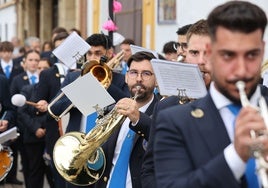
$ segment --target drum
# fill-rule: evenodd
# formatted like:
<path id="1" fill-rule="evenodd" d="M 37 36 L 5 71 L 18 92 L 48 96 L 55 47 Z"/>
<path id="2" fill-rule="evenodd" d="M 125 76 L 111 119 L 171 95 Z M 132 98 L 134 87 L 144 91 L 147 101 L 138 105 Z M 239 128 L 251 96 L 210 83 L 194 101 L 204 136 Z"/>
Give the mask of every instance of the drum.
<path id="1" fill-rule="evenodd" d="M 3 146 L 0 145 L 0 181 L 2 181 L 6 176 L 10 170 L 12 166 L 13 162 L 12 152 L 10 148 Z"/>

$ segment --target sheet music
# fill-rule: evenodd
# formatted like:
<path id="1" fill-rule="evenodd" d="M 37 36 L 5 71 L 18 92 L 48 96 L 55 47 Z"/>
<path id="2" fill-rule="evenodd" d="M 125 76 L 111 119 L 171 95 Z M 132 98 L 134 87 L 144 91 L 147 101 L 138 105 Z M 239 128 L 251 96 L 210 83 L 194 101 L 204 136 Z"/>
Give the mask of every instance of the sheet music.
<path id="1" fill-rule="evenodd" d="M 103 108 L 115 102 L 115 101 L 106 90 L 94 76 L 89 72 L 83 76 L 80 77 L 70 84 L 61 89 L 65 95 L 66 95 L 79 110 L 84 116 L 86 116 L 94 112 L 96 112 L 96 108 L 93 108 L 97 105 L 101 108 Z"/>
<path id="2" fill-rule="evenodd" d="M 18 134 L 17 136 L 17 127 L 14 127 L 10 129 L 5 131 L 6 132 L 1 133 L 0 136 L 0 144 L 2 144 L 12 139 L 13 139 L 17 138 Z"/>
<path id="3" fill-rule="evenodd" d="M 159 58 L 158 53 L 156 51 L 141 47 L 142 46 L 130 45 L 131 50 L 132 54 L 134 54 L 141 51 L 144 51 L 152 53 L 156 58 Z"/>
<path id="4" fill-rule="evenodd" d="M 198 67 L 198 65 L 194 64 L 175 62 L 156 59 L 152 59 L 151 61 L 157 81 L 159 87 L 159 91 L 161 95 L 165 96 L 178 95 L 178 89 L 185 89 L 186 95 L 190 98 L 200 98 L 206 95 L 207 91 L 202 75 Z"/>
<path id="5" fill-rule="evenodd" d="M 78 60 L 90 49 L 90 45 L 82 38 L 75 32 L 72 32 L 57 48 L 53 50 L 53 54 L 68 67 L 71 68 L 73 64 L 75 64 L 77 60 Z"/>

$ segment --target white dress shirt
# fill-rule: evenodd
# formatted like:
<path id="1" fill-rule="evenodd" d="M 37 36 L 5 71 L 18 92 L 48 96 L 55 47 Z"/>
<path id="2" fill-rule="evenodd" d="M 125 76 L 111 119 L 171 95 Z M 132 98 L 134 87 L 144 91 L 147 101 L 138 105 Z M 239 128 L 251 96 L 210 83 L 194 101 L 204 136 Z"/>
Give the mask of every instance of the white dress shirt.
<path id="1" fill-rule="evenodd" d="M 1 65 L 2 69 L 4 72 L 5 74 L 5 71 L 6 65 L 7 67 L 9 64 L 10 68 L 9 66 L 10 74 L 13 67 L 13 62 L 11 59 L 9 62 L 5 62 L 2 58 L 1 60 Z"/>
<path id="2" fill-rule="evenodd" d="M 122 145 L 127 134 L 129 130 L 129 125 L 130 121 L 129 118 L 126 118 L 126 119 L 123 123 L 121 127 L 120 132 L 119 132 L 116 145 L 112 162 L 112 167 L 110 173 L 110 178 L 112 177 L 112 172 L 113 174 L 114 167 L 119 156 Z M 126 188 L 132 188 L 132 184 L 130 172 L 129 165 L 128 167 L 126 181 Z M 144 113 L 152 102 L 154 98 L 153 96 L 150 102 L 149 102 L 145 105 L 139 108 L 139 111 Z M 110 179 L 109 180 L 107 186 L 107 188 L 108 188 L 110 183 Z"/>
<path id="3" fill-rule="evenodd" d="M 227 146 L 224 150 L 224 154 L 225 158 L 226 161 L 233 173 L 238 182 L 245 172 L 246 168 L 246 164 L 240 157 L 236 151 L 234 147 L 233 140 L 234 142 L 234 125 L 235 117 L 232 112 L 228 109 L 228 105 L 232 104 L 232 102 L 218 91 L 215 87 L 214 83 L 212 82 L 210 86 L 210 92 L 212 99 L 222 118 L 231 141 L 231 144 Z M 250 100 L 250 103 L 257 106 L 257 103 L 258 99 L 261 95 L 260 89 L 258 86 L 255 92 L 252 96 Z"/>

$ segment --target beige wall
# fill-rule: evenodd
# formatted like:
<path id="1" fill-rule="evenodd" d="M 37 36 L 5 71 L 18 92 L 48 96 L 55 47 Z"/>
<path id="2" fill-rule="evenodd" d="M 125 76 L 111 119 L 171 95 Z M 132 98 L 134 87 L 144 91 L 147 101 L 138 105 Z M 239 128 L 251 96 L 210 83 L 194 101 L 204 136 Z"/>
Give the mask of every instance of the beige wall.
<path id="1" fill-rule="evenodd" d="M 22 39 L 22 42 L 26 38 L 30 36 L 38 36 L 41 40 L 43 42 L 51 39 L 51 35 L 53 28 L 53 23 L 59 23 L 55 27 L 59 26 L 64 27 L 68 30 L 72 28 L 76 28 L 80 30 L 83 37 L 86 37 L 86 32 L 87 34 L 86 27 L 87 19 L 86 14 L 87 0 L 58 0 L 58 6 L 56 11 L 53 5 L 53 0 L 40 0 L 40 7 L 37 3 L 37 0 L 18 0 L 16 5 L 17 13 L 17 29 L 18 37 Z M 53 14 L 55 14 L 58 20 L 53 20 Z M 38 9 L 40 10 L 38 13 Z"/>

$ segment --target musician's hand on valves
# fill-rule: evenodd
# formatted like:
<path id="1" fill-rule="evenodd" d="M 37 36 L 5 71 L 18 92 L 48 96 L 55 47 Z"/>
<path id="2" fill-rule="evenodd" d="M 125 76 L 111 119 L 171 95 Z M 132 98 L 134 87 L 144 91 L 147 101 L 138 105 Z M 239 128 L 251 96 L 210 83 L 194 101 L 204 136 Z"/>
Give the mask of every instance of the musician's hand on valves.
<path id="1" fill-rule="evenodd" d="M 129 118 L 131 122 L 135 124 L 139 119 L 140 115 L 139 109 L 137 105 L 136 101 L 130 98 L 124 98 L 120 100 L 119 100 L 116 105 L 117 112 L 128 117 Z"/>
<path id="2" fill-rule="evenodd" d="M 267 151 L 268 149 L 268 137 L 260 136 L 256 136 L 256 138 L 252 137 L 252 133 L 257 134 L 259 133 L 257 132 L 262 132 L 266 129 L 265 124 L 262 117 L 259 112 L 255 109 L 251 107 L 245 107 L 243 108 L 242 108 L 239 114 L 236 119 L 235 126 L 235 136 L 234 143 L 235 149 L 240 157 L 245 163 L 250 157 L 254 157 L 253 152 L 257 150 L 260 151 Z"/>
<path id="3" fill-rule="evenodd" d="M 0 120 L 0 132 L 6 131 L 8 126 L 8 121 L 6 120 Z"/>
<path id="4" fill-rule="evenodd" d="M 47 111 L 47 107 L 48 105 L 47 101 L 43 100 L 41 100 L 37 102 L 36 108 L 41 112 L 46 112 Z"/>

